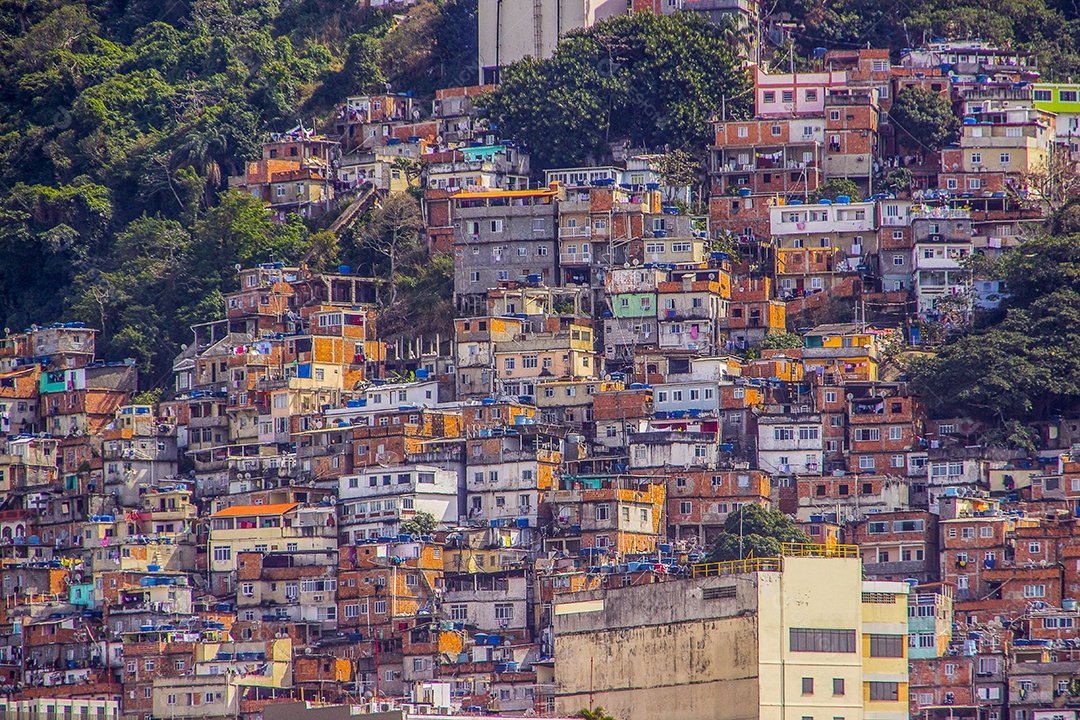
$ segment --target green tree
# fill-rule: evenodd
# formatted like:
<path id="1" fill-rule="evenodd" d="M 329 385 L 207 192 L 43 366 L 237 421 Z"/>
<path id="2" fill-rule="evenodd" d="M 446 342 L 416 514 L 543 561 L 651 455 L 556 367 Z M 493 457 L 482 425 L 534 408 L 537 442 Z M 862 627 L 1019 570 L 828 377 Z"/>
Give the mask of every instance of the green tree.
<path id="1" fill-rule="evenodd" d="M 641 147 L 671 146 L 702 151 L 711 134 L 710 118 L 724 107 L 729 117 L 745 116 L 749 111 L 748 78 L 732 47 L 722 42 L 720 29 L 691 14 L 656 15 L 649 13 L 635 13 L 606 20 L 584 30 L 574 31 L 561 40 L 552 58 L 545 60 L 527 58 L 504 69 L 498 89 L 482 101 L 487 113 L 503 137 L 516 138 L 531 155 L 535 168 L 579 164 L 608 155 L 612 143 Z"/>
<path id="2" fill-rule="evenodd" d="M 799 529 L 790 517 L 777 510 L 769 510 L 755 504 L 741 505 L 739 511 L 728 514 L 723 531 L 717 536 L 709 558 L 715 561 L 734 560 L 749 557 L 780 557 L 783 543 L 810 543 L 808 536 Z"/>
<path id="3" fill-rule="evenodd" d="M 931 151 L 937 150 L 955 140 L 958 124 L 957 118 L 948 100 L 939 93 L 932 90 L 916 86 L 908 86 L 898 92 L 889 113 L 890 122 L 898 128 L 898 140 L 901 144 L 909 146 L 917 145 Z"/>
<path id="4" fill-rule="evenodd" d="M 438 522 L 433 514 L 423 511 L 417 511 L 412 517 L 404 521 L 400 525 L 400 531 L 404 534 L 424 536 L 422 535 L 429 535 L 435 531 L 438 526 Z"/>
<path id="5" fill-rule="evenodd" d="M 593 708 L 583 708 L 574 715 L 582 720 L 615 720 L 615 718 L 605 712 L 604 708 L 600 706 L 597 706 Z"/>
<path id="6" fill-rule="evenodd" d="M 882 175 L 877 184 L 877 189 L 882 192 L 891 194 L 897 196 L 903 196 L 909 193 L 913 186 L 913 175 L 910 169 L 903 167 L 894 167 L 889 169 Z"/>
<path id="7" fill-rule="evenodd" d="M 857 202 L 861 199 L 858 187 L 854 182 L 846 178 L 833 178 L 818 186 L 809 196 L 809 201 L 815 203 L 822 199 L 827 199 L 835 201 L 837 197 L 846 196 L 850 198 L 853 202 Z"/>
<path id="8" fill-rule="evenodd" d="M 989 268 L 990 275 L 1004 280 L 1009 289 L 998 309 L 970 327 L 960 329 L 932 356 L 917 358 L 908 365 L 914 387 L 922 393 L 931 412 L 941 415 L 964 413 L 1006 429 L 1011 420 L 1024 425 L 1068 412 L 1080 402 L 1080 357 L 1073 351 L 1074 343 L 1080 342 L 1080 309 L 1080 235 L 1035 237 L 1024 244 L 1005 253 Z M 1019 437 L 1014 428 L 1008 435 Z"/>
<path id="9" fill-rule="evenodd" d="M 804 347 L 804 341 L 798 334 L 786 332 L 769 332 L 764 337 L 761 344 L 761 348 L 765 350 L 786 349 L 795 349 Z"/>

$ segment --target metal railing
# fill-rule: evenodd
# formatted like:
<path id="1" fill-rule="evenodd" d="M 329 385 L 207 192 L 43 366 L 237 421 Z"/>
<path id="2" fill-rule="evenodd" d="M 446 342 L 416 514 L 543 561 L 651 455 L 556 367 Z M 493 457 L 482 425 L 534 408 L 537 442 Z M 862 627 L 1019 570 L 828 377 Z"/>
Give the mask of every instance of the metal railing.
<path id="1" fill-rule="evenodd" d="M 858 545 L 842 544 L 797 543 L 782 543 L 781 557 L 763 558 L 748 558 L 736 560 L 700 563 L 692 565 L 692 577 L 712 577 L 753 572 L 780 572 L 782 568 L 782 557 L 859 558 L 859 549 Z"/>
<path id="2" fill-rule="evenodd" d="M 747 558 L 741 560 L 700 563 L 692 565 L 692 577 L 696 578 L 703 577 L 712 577 L 753 572 L 779 572 L 781 568 L 782 558 Z"/>

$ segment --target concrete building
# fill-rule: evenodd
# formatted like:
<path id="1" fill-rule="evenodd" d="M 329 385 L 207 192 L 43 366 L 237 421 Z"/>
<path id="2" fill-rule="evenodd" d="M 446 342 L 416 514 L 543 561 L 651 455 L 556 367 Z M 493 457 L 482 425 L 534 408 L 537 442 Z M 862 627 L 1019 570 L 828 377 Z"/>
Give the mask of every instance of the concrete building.
<path id="1" fill-rule="evenodd" d="M 822 417 L 818 414 L 799 414 L 795 415 L 763 415 L 758 420 L 758 463 L 761 469 L 773 473 L 781 474 L 814 475 L 821 474 L 823 453 L 822 432 Z"/>
<path id="2" fill-rule="evenodd" d="M 556 245 L 557 201 L 562 192 L 556 184 L 549 188 L 534 190 L 463 192 L 453 195 L 450 202 L 451 224 L 453 230 L 455 299 L 457 307 L 477 315 L 485 315 L 488 290 L 506 282 L 534 276 L 540 282 L 555 283 L 557 259 Z"/>
<path id="3" fill-rule="evenodd" d="M 344 543 L 397 535 L 403 522 L 422 512 L 430 513 L 441 526 L 449 527 L 457 523 L 460 512 L 458 501 L 459 477 L 457 471 L 426 465 L 407 465 L 403 466 L 369 468 L 369 473 L 341 477 L 339 488 L 340 537 Z"/>
<path id="4" fill-rule="evenodd" d="M 594 3 L 583 0 L 540 0 L 536 2 L 503 2 L 499 0 L 481 0 L 477 15 L 479 20 L 478 63 L 480 83 L 497 83 L 501 68 L 528 56 L 540 59 L 551 57 L 561 36 L 572 30 L 590 27 L 600 20 L 627 13 L 628 0 L 604 0 Z"/>
<path id="5" fill-rule="evenodd" d="M 696 578 L 676 583 L 655 583 L 609 591 L 593 590 L 577 593 L 554 605 L 555 697 L 557 712 L 567 713 L 573 708 L 601 706 L 616 718 L 634 720 L 664 716 L 673 720 L 757 718 L 773 720 L 815 717 L 864 718 L 864 699 L 885 694 L 906 701 L 906 675 L 888 681 L 877 679 L 883 669 L 868 664 L 869 674 L 864 674 L 864 655 L 876 657 L 869 647 L 873 636 L 884 633 L 881 614 L 866 610 L 857 549 L 840 545 L 827 554 L 824 546 L 796 546 L 788 552 L 814 556 L 773 558 L 694 566 Z M 878 704 L 897 701 L 865 701 L 866 709 L 878 710 Z M 906 603 L 898 604 L 901 624 L 906 619 Z M 863 612 L 868 612 L 870 633 L 863 631 Z M 895 632 L 904 646 L 906 627 Z M 900 591 L 891 583 L 882 593 Z M 867 676 L 874 685 L 863 688 Z"/>

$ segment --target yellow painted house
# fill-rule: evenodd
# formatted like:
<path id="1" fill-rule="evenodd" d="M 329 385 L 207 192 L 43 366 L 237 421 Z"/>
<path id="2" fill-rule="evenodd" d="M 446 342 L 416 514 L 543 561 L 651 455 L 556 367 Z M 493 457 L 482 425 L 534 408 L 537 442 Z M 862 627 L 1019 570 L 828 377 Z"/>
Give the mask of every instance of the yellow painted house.
<path id="1" fill-rule="evenodd" d="M 909 711 L 908 696 L 908 602 L 909 584 L 901 582 L 864 581 L 862 585 L 862 676 L 863 720 L 907 720 Z"/>

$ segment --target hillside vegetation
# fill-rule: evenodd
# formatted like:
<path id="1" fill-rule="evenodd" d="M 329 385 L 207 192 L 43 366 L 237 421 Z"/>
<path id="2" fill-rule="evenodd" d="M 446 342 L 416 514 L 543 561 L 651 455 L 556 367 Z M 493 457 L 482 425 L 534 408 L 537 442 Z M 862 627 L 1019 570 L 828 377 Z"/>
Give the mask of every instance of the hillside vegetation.
<path id="1" fill-rule="evenodd" d="M 359 4 L 314 0 L 296 2 L 205 0 L 190 2 L 64 2 L 28 0 L 4 3 L 0 12 L 0 257 L 0 322 L 12 328 L 61 319 L 82 319 L 104 330 L 100 353 L 111 358 L 133 356 L 161 382 L 180 343 L 189 340 L 189 323 L 211 319 L 221 312 L 220 292 L 234 289 L 234 265 L 272 259 L 297 261 L 315 247 L 314 261 L 334 262 L 335 246 L 297 218 L 275 226 L 250 198 L 219 196 L 228 175 L 242 170 L 244 160 L 255 157 L 266 132 L 328 119 L 347 94 L 401 88 L 429 97 L 436 88 L 471 82 L 475 77 L 475 1 L 423 0 L 401 24 L 388 12 L 364 10 Z M 339 258 L 359 265 L 378 260 L 371 253 Z"/>

